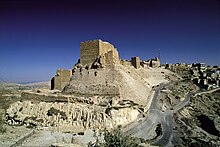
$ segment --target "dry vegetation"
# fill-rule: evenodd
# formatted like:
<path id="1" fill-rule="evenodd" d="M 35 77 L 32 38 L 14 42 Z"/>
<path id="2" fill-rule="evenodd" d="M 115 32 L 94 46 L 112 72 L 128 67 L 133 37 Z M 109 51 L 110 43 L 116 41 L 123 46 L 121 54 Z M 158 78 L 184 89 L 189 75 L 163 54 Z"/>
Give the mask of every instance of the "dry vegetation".
<path id="1" fill-rule="evenodd" d="M 180 136 L 183 142 L 182 141 L 182 146 L 219 146 L 220 144 L 219 138 L 220 136 L 220 111 L 219 107 L 220 103 L 220 90 L 215 92 L 199 95 L 191 98 L 190 104 L 185 108 L 174 116 L 177 123 L 178 129 L 180 132 Z"/>
<path id="2" fill-rule="evenodd" d="M 0 83 L 0 133 L 3 133 L 7 131 L 6 126 L 4 122 L 4 116 L 6 109 L 8 109 L 10 105 L 11 104 L 15 102 L 20 100 L 20 97 L 22 90 L 27 90 L 41 88 L 47 88 L 49 87 L 48 84 L 43 84 L 27 85 L 23 85 L 12 83 Z"/>
<path id="3" fill-rule="evenodd" d="M 96 142 L 94 143 L 90 143 L 89 142 L 88 147 L 141 147 L 140 142 L 141 144 L 141 140 L 136 138 L 131 138 L 133 137 L 123 135 L 120 125 L 119 127 L 112 130 L 113 131 L 104 130 L 99 134 L 94 133 L 94 137 L 96 138 Z"/>
<path id="4" fill-rule="evenodd" d="M 4 118 L 5 110 L 9 107 L 11 103 L 18 101 L 19 99 L 18 95 L 20 94 L 20 90 L 19 90 L 21 87 L 15 84 L 6 84 L 0 83 L 0 133 L 4 133 L 6 132 L 6 128 L 4 122 Z"/>

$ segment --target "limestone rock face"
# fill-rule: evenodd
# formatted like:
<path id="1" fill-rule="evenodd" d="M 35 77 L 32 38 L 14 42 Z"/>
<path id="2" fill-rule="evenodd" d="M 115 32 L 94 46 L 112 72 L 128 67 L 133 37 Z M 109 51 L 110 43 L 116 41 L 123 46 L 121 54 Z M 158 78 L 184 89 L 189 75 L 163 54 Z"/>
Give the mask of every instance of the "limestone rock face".
<path id="1" fill-rule="evenodd" d="M 51 103 L 47 102 L 33 103 L 30 101 L 25 101 L 21 102 L 17 102 L 12 104 L 9 109 L 7 109 L 6 115 L 6 119 L 9 125 L 15 125 L 38 126 L 58 127 L 62 131 L 66 131 L 83 130 L 91 128 L 99 129 L 102 128 L 112 128 L 118 125 L 125 125 L 130 122 L 137 118 L 139 111 L 134 108 L 127 108 L 113 109 L 109 109 L 109 112 L 105 111 L 108 109 L 106 107 L 91 105 L 83 104 L 69 103 Z"/>
<path id="2" fill-rule="evenodd" d="M 125 108 L 124 109 L 114 110 L 116 109 L 111 110 L 111 115 L 113 124 L 122 125 L 127 124 L 127 122 L 131 122 L 135 120 L 140 113 L 137 109 Z"/>

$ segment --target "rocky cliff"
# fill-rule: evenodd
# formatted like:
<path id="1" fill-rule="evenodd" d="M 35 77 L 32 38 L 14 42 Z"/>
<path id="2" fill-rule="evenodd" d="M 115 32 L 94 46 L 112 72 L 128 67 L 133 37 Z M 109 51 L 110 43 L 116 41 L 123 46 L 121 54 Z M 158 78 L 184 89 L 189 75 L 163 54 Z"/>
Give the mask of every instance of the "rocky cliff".
<path id="1" fill-rule="evenodd" d="M 124 104 L 109 107 L 101 106 L 76 103 L 66 103 L 58 102 L 60 103 L 52 102 L 47 102 L 33 103 L 30 101 L 25 101 L 21 102 L 19 101 L 12 104 L 8 110 L 7 108 L 6 114 L 6 118 L 9 125 L 23 125 L 32 127 L 33 126 L 37 126 L 48 127 L 46 126 L 54 127 L 58 127 L 62 131 L 70 131 L 74 132 L 81 131 L 87 129 L 113 128 L 115 126 L 120 125 L 124 125 L 132 121 L 137 118 L 137 117 L 141 112 L 137 107 L 130 105 L 122 105 Z"/>

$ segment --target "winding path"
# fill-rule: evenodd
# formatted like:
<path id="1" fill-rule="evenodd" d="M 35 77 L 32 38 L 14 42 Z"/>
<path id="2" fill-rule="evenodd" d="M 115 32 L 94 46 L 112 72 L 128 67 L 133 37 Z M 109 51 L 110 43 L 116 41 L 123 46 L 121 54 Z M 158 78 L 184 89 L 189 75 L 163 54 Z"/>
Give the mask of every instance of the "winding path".
<path id="1" fill-rule="evenodd" d="M 133 136 L 134 137 L 142 138 L 146 140 L 147 140 L 151 139 L 154 135 L 156 126 L 161 123 L 162 131 L 162 136 L 155 142 L 153 143 L 156 145 L 160 145 L 165 147 L 168 146 L 172 146 L 180 144 L 180 138 L 176 129 L 176 125 L 173 119 L 173 114 L 176 113 L 184 107 L 190 102 L 190 97 L 194 95 L 207 93 L 211 91 L 212 92 L 216 90 L 220 90 L 220 88 L 219 88 L 212 90 L 203 91 L 203 92 L 197 90 L 197 92 L 192 93 L 188 93 L 185 97 L 183 101 L 182 101 L 174 107 L 173 106 L 173 110 L 169 110 L 163 111 L 158 109 L 157 106 L 157 100 L 160 95 L 160 90 L 175 82 L 171 82 L 165 84 L 163 83 L 158 86 L 158 88 L 154 88 L 155 92 L 149 111 L 148 116 L 144 118 L 139 119 L 135 122 L 125 127 L 124 130 L 125 134 L 128 134 Z M 179 81 L 174 81 L 177 82 L 181 82 Z"/>

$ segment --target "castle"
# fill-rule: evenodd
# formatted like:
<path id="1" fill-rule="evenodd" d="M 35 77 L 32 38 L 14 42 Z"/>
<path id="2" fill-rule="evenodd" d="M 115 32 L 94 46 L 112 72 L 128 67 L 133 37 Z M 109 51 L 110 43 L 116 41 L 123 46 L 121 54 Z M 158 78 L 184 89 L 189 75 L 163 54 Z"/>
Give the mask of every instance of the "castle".
<path id="1" fill-rule="evenodd" d="M 119 57 L 117 49 L 111 44 L 107 42 L 105 42 L 101 40 L 93 40 L 95 41 L 91 41 L 81 42 L 80 45 L 80 62 L 82 65 L 86 65 L 90 66 L 95 62 L 93 61 L 99 60 L 100 64 L 105 65 L 109 65 L 118 64 L 119 62 Z"/>
<path id="2" fill-rule="evenodd" d="M 58 69 L 55 76 L 51 80 L 51 90 L 45 89 L 37 89 L 21 92 L 21 101 L 12 106 L 7 112 L 8 116 L 7 118 L 10 124 L 24 124 L 36 126 L 59 127 L 63 132 L 70 131 L 74 132 L 79 130 L 109 128 L 113 128 L 118 125 L 126 125 L 136 119 L 141 114 L 150 108 L 154 96 L 154 87 L 159 85 L 161 83 L 166 83 L 177 78 L 171 71 L 161 68 L 156 68 L 160 66 L 160 60 L 157 58 L 144 61 L 137 57 L 132 57 L 131 60 L 120 60 L 117 49 L 110 43 L 100 40 L 81 42 L 80 45 L 80 58 L 71 70 Z"/>
<path id="3" fill-rule="evenodd" d="M 132 57 L 130 61 L 126 60 L 120 60 L 119 55 L 117 50 L 113 45 L 108 42 L 103 41 L 99 39 L 100 40 L 95 40 L 83 42 L 80 43 L 80 58 L 78 62 L 74 67 L 72 70 L 66 70 L 58 69 L 56 75 L 52 78 L 51 83 L 51 89 L 63 90 L 65 86 L 69 83 L 70 79 L 74 73 L 76 68 L 79 68 L 84 67 L 87 69 L 92 69 L 108 67 L 115 66 L 113 65 L 120 64 L 126 66 L 132 66 L 137 69 L 143 67 L 141 68 L 148 67 L 158 67 L 160 66 L 160 62 L 159 58 L 152 59 L 145 61 L 140 61 L 142 60 L 138 57 Z"/>

